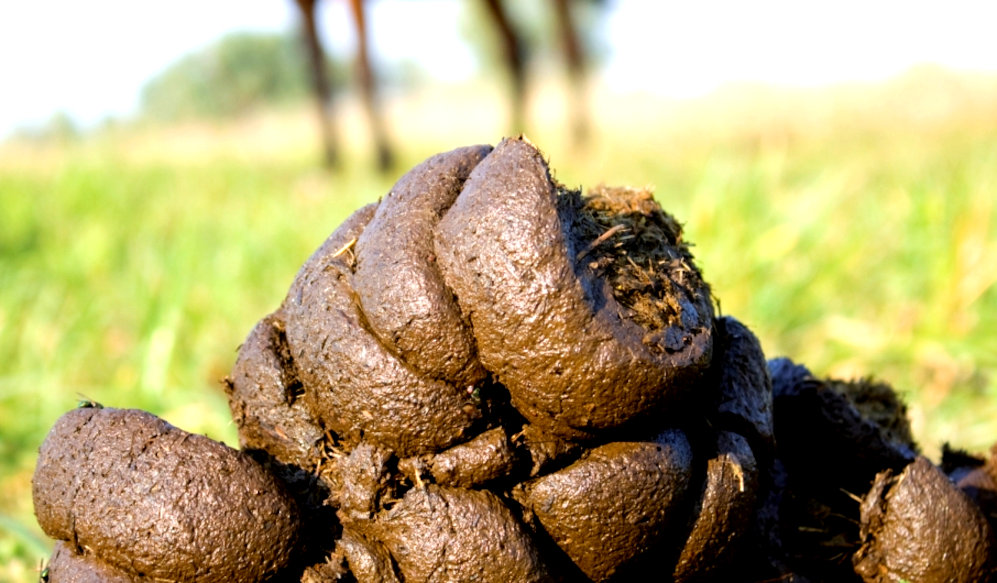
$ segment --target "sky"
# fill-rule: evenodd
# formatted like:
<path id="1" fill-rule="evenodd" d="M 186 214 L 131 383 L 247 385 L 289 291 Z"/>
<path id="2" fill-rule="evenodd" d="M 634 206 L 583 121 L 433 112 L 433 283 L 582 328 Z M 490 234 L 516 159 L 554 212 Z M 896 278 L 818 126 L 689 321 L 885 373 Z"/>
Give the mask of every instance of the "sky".
<path id="1" fill-rule="evenodd" d="M 813 87 L 847 81 L 875 81 L 894 76 L 918 64 L 931 63 L 957 69 L 997 73 L 997 3 L 990 0 L 755 0 L 747 1 L 724 0 L 611 0 L 599 30 L 605 50 L 603 79 L 615 92 L 638 91 L 679 98 L 700 96 L 728 83 L 742 81 Z M 19 127 L 42 123 L 56 112 L 65 112 L 86 126 L 108 116 L 127 116 L 137 109 L 142 85 L 172 62 L 234 31 L 283 31 L 297 25 L 294 0 L 172 0 L 165 2 L 126 0 L 49 0 L 45 2 L 3 2 L 0 6 L 0 137 Z M 381 61 L 415 60 L 431 75 L 445 82 L 456 82 L 470 76 L 476 63 L 458 28 L 463 0 L 372 0 L 368 2 L 374 55 Z M 343 55 L 352 53 L 354 40 L 345 0 L 325 0 L 320 3 L 320 26 L 330 51 Z"/>

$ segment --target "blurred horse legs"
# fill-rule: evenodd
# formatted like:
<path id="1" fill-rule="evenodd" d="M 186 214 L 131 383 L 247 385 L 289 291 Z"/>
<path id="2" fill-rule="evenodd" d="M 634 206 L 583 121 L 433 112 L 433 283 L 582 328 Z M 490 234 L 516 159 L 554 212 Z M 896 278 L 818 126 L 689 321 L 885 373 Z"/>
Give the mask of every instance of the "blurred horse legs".
<path id="1" fill-rule="evenodd" d="M 576 23 L 573 19 L 570 4 L 575 0 L 552 0 L 569 75 L 570 88 L 569 92 L 572 140 L 576 144 L 583 144 L 588 140 L 589 126 L 585 56 L 578 36 Z"/>
<path id="2" fill-rule="evenodd" d="M 501 0 L 484 0 L 488 13 L 498 30 L 503 52 L 503 58 L 510 77 L 512 92 L 512 133 L 517 134 L 523 132 L 526 125 L 525 118 L 526 72 L 525 65 L 527 50 L 523 42 L 516 33 L 512 26 Z"/>
<path id="3" fill-rule="evenodd" d="M 569 111 L 572 141 L 577 145 L 585 142 L 589 132 L 586 78 L 586 58 L 578 34 L 571 7 L 579 0 L 552 0 L 561 48 L 564 54 L 569 76 Z M 526 63 L 529 49 L 513 27 L 507 13 L 503 0 L 484 0 L 487 12 L 499 34 L 504 62 L 510 77 L 512 93 L 512 129 L 514 134 L 522 132 L 526 126 Z"/>
<path id="4" fill-rule="evenodd" d="M 333 126 L 333 118 L 330 111 L 331 105 L 331 90 L 325 63 L 325 54 L 318 36 L 315 18 L 315 5 L 317 0 L 296 0 L 301 16 L 302 34 L 306 47 L 306 52 L 308 59 L 309 72 L 316 101 L 320 131 L 323 147 L 325 166 L 332 167 L 338 166 L 338 148 L 335 130 Z"/>
<path id="5" fill-rule="evenodd" d="M 364 106 L 369 120 L 377 153 L 377 162 L 379 170 L 383 172 L 388 171 L 393 163 L 393 154 L 389 144 L 383 115 L 377 93 L 377 87 L 369 57 L 368 42 L 368 35 L 364 10 L 363 0 L 350 0 L 351 9 L 358 38 L 357 67 L 357 73 L 361 87 Z"/>
<path id="6" fill-rule="evenodd" d="M 325 165 L 335 167 L 339 162 L 339 152 L 337 134 L 331 109 L 332 105 L 331 87 L 326 67 L 326 58 L 317 30 L 315 8 L 318 0 L 295 0 L 301 13 L 302 33 L 305 42 L 311 80 L 318 108 L 319 123 L 324 153 Z M 368 39 L 363 0 L 349 0 L 358 37 L 357 72 L 361 88 L 363 105 L 369 120 L 377 153 L 378 168 L 383 171 L 390 169 L 393 159 L 393 153 L 388 141 L 386 129 L 377 98 L 376 85 L 369 58 Z"/>
<path id="7" fill-rule="evenodd" d="M 555 18 L 569 76 L 569 120 L 572 143 L 579 144 L 585 143 L 589 131 L 586 80 L 586 59 L 573 18 L 572 7 L 580 0 L 552 0 Z M 302 31 L 306 46 L 312 83 L 318 105 L 319 120 L 326 165 L 335 167 L 339 161 L 339 151 L 336 130 L 332 117 L 331 87 L 326 68 L 326 59 L 317 31 L 315 8 L 318 0 L 295 0 L 302 15 Z M 349 0 L 350 7 L 358 40 L 356 70 L 362 101 L 371 130 L 376 151 L 378 168 L 384 172 L 391 168 L 394 157 L 377 93 L 377 83 L 369 55 L 369 38 L 363 0 Z M 513 26 L 503 0 L 483 0 L 490 22 L 498 30 L 504 64 L 508 72 L 511 90 L 511 124 L 512 134 L 522 133 L 526 126 L 526 65 L 529 48 Z"/>

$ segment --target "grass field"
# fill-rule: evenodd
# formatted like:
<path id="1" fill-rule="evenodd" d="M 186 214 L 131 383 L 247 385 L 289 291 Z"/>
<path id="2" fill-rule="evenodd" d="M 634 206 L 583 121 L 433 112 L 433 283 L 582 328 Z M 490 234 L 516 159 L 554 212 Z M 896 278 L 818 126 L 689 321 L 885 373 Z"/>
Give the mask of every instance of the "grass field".
<path id="1" fill-rule="evenodd" d="M 598 91 L 592 101 L 597 121 L 591 146 L 581 151 L 566 144 L 556 96 L 536 99 L 531 139 L 546 151 L 559 179 L 569 185 L 653 184 L 662 205 L 684 222 L 694 252 L 725 314 L 735 315 L 758 333 L 769 356 L 789 355 L 822 376 L 874 376 L 891 382 L 908 401 L 916 435 L 933 457 L 943 441 L 981 452 L 997 439 L 997 116 L 997 82 L 933 72 L 912 75 L 883 87 L 847 87 L 828 92 L 779 91 L 742 87 L 699 102 L 676 103 Z M 298 266 L 352 209 L 387 192 L 394 178 L 372 174 L 363 124 L 349 120 L 342 128 L 352 146 L 343 170 L 330 174 L 315 168 L 309 112 L 282 110 L 221 126 L 118 128 L 73 142 L 0 144 L 0 492 L 0 581 L 30 581 L 50 546 L 32 520 L 30 478 L 38 446 L 55 419 L 84 396 L 112 406 L 146 408 L 180 427 L 237 445 L 219 382 L 232 365 L 237 347 L 256 321 L 279 304 Z M 432 153 L 473 142 L 497 142 L 503 122 L 490 116 L 503 105 L 479 89 L 450 88 L 392 104 L 392 128 L 403 149 L 400 168 L 410 167 Z"/>

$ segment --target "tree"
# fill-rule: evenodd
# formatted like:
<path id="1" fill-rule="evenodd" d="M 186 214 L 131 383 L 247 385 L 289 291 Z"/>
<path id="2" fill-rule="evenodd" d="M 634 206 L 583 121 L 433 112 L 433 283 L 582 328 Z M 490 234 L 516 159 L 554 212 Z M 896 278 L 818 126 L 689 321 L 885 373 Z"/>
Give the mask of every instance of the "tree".
<path id="1" fill-rule="evenodd" d="M 302 99 L 307 95 L 308 89 L 300 40 L 292 34 L 237 33 L 225 37 L 204 49 L 184 57 L 151 80 L 142 90 L 142 113 L 151 118 L 166 121 L 193 118 L 220 118 L 237 116 L 260 106 Z"/>

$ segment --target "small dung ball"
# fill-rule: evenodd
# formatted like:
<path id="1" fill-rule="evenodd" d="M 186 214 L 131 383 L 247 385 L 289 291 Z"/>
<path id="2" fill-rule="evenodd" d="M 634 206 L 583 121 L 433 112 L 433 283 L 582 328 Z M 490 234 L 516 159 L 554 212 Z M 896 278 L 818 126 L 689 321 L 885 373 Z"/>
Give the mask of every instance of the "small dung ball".
<path id="1" fill-rule="evenodd" d="M 861 529 L 862 545 L 853 558 L 856 572 L 868 583 L 883 583 L 901 580 L 916 581 L 920 583 L 977 583 L 991 581 L 995 571 L 997 555 L 993 533 L 979 508 L 926 458 L 920 456 L 897 477 L 889 470 L 880 473 L 861 505 Z"/>

